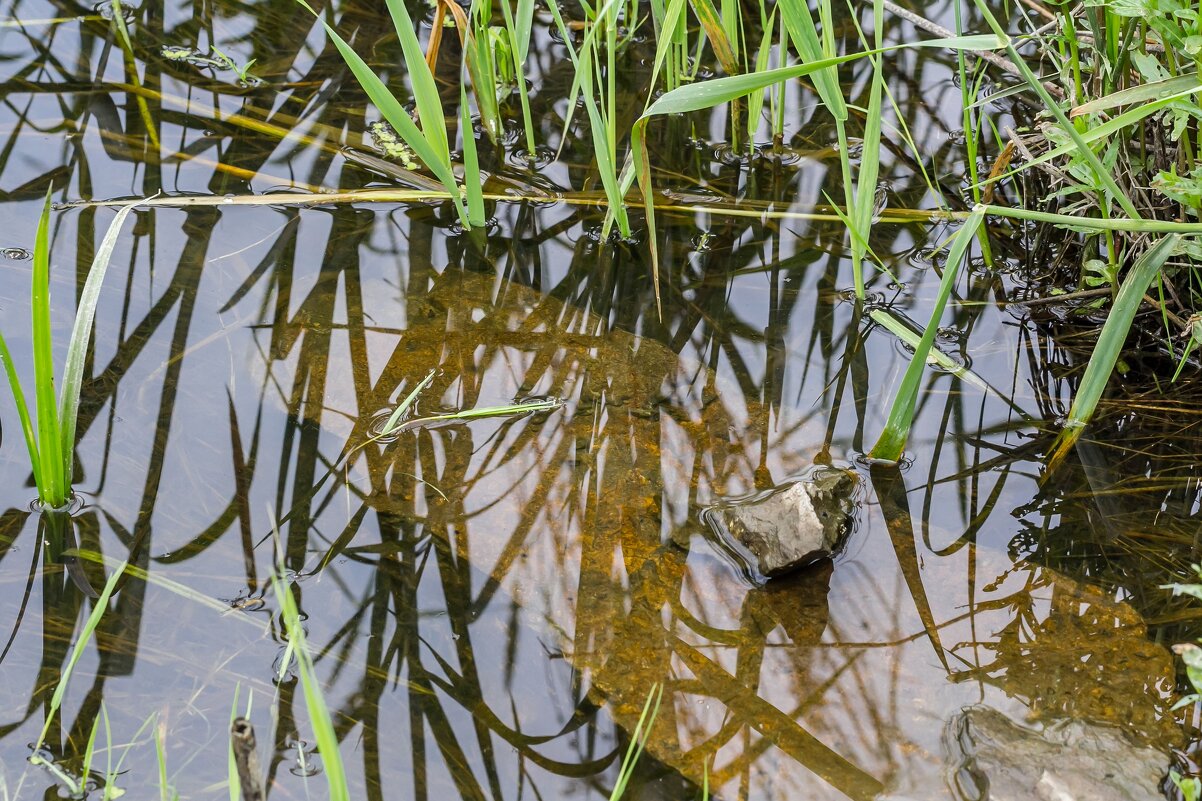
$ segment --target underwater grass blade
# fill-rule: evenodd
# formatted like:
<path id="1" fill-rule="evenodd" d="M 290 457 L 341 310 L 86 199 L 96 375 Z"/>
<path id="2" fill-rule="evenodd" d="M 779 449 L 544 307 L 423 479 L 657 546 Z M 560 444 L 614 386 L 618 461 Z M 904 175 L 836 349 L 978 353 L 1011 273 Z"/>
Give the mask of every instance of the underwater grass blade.
<path id="1" fill-rule="evenodd" d="M 1138 259 L 1123 281 L 1091 355 L 1073 401 L 1067 420 L 1052 447 L 1048 465 L 1049 472 L 1057 465 L 1076 441 L 1092 417 L 1119 358 L 1129 330 L 1147 289 L 1165 263 L 1180 248 L 1181 236 L 1173 235 L 1161 239 Z"/>
<path id="2" fill-rule="evenodd" d="M 306 640 L 304 630 L 296 603 L 291 591 L 277 570 L 271 577 L 272 588 L 280 608 L 280 616 L 288 634 L 289 650 L 297 661 L 303 693 L 318 751 L 322 758 L 329 792 L 329 801 L 350 801 L 350 795 L 334 723 L 324 696 Z"/>
<path id="3" fill-rule="evenodd" d="M 56 409 L 55 386 L 50 305 L 49 272 L 50 249 L 49 236 L 50 196 L 48 192 L 39 220 L 34 246 L 31 305 L 35 405 L 37 416 L 38 451 L 41 457 L 43 485 L 38 486 L 43 503 L 53 507 L 60 507 L 66 503 L 66 489 L 62 472 L 61 434 Z"/>
<path id="4" fill-rule="evenodd" d="M 883 431 L 870 453 L 872 458 L 895 462 L 899 460 L 908 439 L 916 407 L 920 385 L 931 349 L 937 334 L 941 317 L 949 299 L 962 262 L 984 219 L 985 207 L 977 206 L 966 222 L 956 234 L 944 270 L 929 322 L 915 350 L 896 394 Z"/>
<path id="5" fill-rule="evenodd" d="M 618 778 L 610 795 L 610 801 L 619 801 L 625 793 L 627 786 L 645 746 L 662 700 L 663 688 L 662 684 L 656 682 L 649 693 L 622 761 Z"/>
<path id="6" fill-rule="evenodd" d="M 73 646 L 67 662 L 63 669 L 58 683 L 52 695 L 46 715 L 46 720 L 33 750 L 38 752 L 43 746 L 53 718 L 60 708 L 74 668 L 91 640 L 103 616 L 108 609 L 108 603 L 119 581 L 124 574 L 127 563 L 123 562 L 110 576 L 101 592 L 94 602 L 93 607 Z"/>
<path id="7" fill-rule="evenodd" d="M 95 254 L 82 291 L 68 348 L 60 393 L 58 417 L 61 429 L 62 475 L 68 489 L 72 479 L 74 464 L 74 445 L 83 372 L 101 288 L 118 238 L 126 218 L 140 201 L 135 201 L 121 207 L 112 221 Z"/>

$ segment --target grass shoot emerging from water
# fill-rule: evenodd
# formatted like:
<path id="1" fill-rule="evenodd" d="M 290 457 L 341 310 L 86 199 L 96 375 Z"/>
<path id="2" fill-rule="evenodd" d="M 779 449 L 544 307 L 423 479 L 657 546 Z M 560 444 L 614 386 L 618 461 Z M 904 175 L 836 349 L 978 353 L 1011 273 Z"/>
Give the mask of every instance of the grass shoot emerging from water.
<path id="1" fill-rule="evenodd" d="M 292 659 L 296 661 L 303 693 L 319 755 L 322 759 L 330 801 L 350 801 L 351 796 L 334 723 L 308 645 L 298 606 L 290 586 L 283 578 L 284 567 L 279 564 L 271 579 L 271 585 L 279 607 L 281 620 L 287 633 L 288 645 L 280 666 L 279 679 L 283 681 Z"/>
<path id="2" fill-rule="evenodd" d="M 71 498 L 71 485 L 74 468 L 74 444 L 83 372 L 101 287 L 123 224 L 136 203 L 124 205 L 118 211 L 97 250 L 81 293 L 65 362 L 60 395 L 56 399 L 50 295 L 50 198 L 47 194 L 40 216 L 35 238 L 31 297 L 35 414 L 31 414 L 22 385 L 6 341 L 0 332 L 0 356 L 19 417 L 40 501 L 45 508 L 54 509 L 65 507 Z"/>

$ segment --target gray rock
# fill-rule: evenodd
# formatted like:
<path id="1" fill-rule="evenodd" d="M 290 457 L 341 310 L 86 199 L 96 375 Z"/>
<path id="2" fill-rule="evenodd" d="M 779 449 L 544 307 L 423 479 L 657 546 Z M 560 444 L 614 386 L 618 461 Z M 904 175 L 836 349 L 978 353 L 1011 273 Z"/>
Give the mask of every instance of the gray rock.
<path id="1" fill-rule="evenodd" d="M 912 776 L 908 787 L 878 796 L 878 801 L 907 801 L 911 799 L 961 801 L 1162 801 L 1159 785 L 1169 767 L 1169 756 L 1152 747 L 1139 744 L 1119 727 L 1072 719 L 1059 719 L 1035 730 L 1016 724 L 999 711 L 985 706 L 966 707 L 951 719 L 945 733 L 945 776 L 915 782 Z"/>
<path id="2" fill-rule="evenodd" d="M 709 509 L 705 519 L 724 542 L 753 572 L 769 577 L 780 575 L 833 555 L 842 543 L 854 508 L 855 474 L 844 470 L 830 468 L 814 473 L 811 477 L 747 499 L 719 504 Z"/>

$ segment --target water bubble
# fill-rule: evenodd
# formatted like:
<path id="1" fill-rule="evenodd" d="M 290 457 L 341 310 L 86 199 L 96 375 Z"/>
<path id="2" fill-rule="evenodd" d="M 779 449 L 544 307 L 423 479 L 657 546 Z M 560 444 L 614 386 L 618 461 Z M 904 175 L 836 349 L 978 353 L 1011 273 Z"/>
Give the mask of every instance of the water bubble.
<path id="1" fill-rule="evenodd" d="M 231 193 L 232 194 L 227 194 L 223 196 L 222 201 L 223 204 L 233 204 L 235 197 L 235 195 Z"/>
<path id="2" fill-rule="evenodd" d="M 849 138 L 848 142 L 847 155 L 852 160 L 858 160 L 862 157 L 863 151 L 863 139 Z M 838 154 L 840 151 L 840 145 L 836 143 L 832 145 L 832 150 Z"/>
<path id="3" fill-rule="evenodd" d="M 887 183 L 881 182 L 876 188 L 874 194 L 874 201 L 873 212 L 871 221 L 874 225 L 880 222 L 881 216 L 887 207 L 891 188 Z"/>
<path id="4" fill-rule="evenodd" d="M 758 155 L 758 151 L 754 146 L 749 149 L 742 149 L 737 151 L 728 144 L 723 144 L 716 147 L 713 152 L 713 159 L 718 162 L 730 166 L 741 166 L 748 165 L 752 159 Z"/>
<path id="5" fill-rule="evenodd" d="M 966 332 L 953 326 L 944 326 L 937 329 L 937 337 L 940 342 L 952 344 L 958 344 L 963 342 L 966 336 Z"/>
<path id="6" fill-rule="evenodd" d="M 550 147 L 543 145 L 537 145 L 532 153 L 524 148 L 515 148 L 507 155 L 507 161 L 521 168 L 536 170 L 546 167 L 555 160 L 555 151 Z"/>
<path id="7" fill-rule="evenodd" d="M 92 7 L 93 11 L 104 19 L 111 21 L 114 17 L 114 13 L 112 0 L 103 0 Z M 136 20 L 140 7 L 136 8 L 131 5 L 121 3 L 122 17 L 127 25 L 133 25 Z"/>
<path id="8" fill-rule="evenodd" d="M 408 416 L 402 416 L 394 425 L 391 431 L 386 432 L 386 426 L 394 411 L 390 409 L 385 409 L 374 414 L 368 424 L 367 433 L 374 441 L 385 443 L 395 442 L 403 430 L 403 422 Z"/>
<path id="9" fill-rule="evenodd" d="M 765 146 L 757 146 L 757 156 L 762 161 L 775 163 L 784 166 L 788 166 L 799 163 L 803 158 L 803 154 L 794 148 L 781 144 L 774 144 Z"/>
<path id="10" fill-rule="evenodd" d="M 0 250 L 0 255 L 7 259 L 14 260 L 27 260 L 32 258 L 32 252 L 26 249 L 19 247 L 7 247 Z"/>
<path id="11" fill-rule="evenodd" d="M 319 759 L 315 747 L 302 740 L 296 740 L 288 743 L 289 748 L 295 750 L 297 760 L 289 768 L 289 772 L 293 775 L 304 778 L 315 776 L 320 772 Z"/>
<path id="12" fill-rule="evenodd" d="M 934 266 L 935 267 L 941 267 L 946 262 L 947 254 L 946 249 L 935 248 L 931 247 L 925 247 L 914 250 L 910 255 L 909 258 L 910 263 L 916 267 L 922 268 Z"/>

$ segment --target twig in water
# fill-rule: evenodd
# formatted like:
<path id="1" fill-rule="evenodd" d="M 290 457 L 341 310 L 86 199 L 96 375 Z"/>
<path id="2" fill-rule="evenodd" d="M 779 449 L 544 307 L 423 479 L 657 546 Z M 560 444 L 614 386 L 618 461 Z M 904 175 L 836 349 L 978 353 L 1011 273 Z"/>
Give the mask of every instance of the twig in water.
<path id="1" fill-rule="evenodd" d="M 260 765 L 253 726 L 246 718 L 238 717 L 231 724 L 230 737 L 241 790 L 242 801 L 263 801 L 264 795 Z"/>
<path id="2" fill-rule="evenodd" d="M 941 38 L 952 38 L 956 36 L 952 31 L 888 0 L 883 0 L 883 7 L 891 13 L 906 20 L 917 27 Z M 1007 58 L 992 52 L 973 50 L 973 55 L 1013 75 L 1023 77 L 1022 72 Z M 1048 82 L 1044 82 L 1043 86 L 1051 94 L 1059 99 L 1063 100 L 1066 96 L 1062 89 Z"/>

